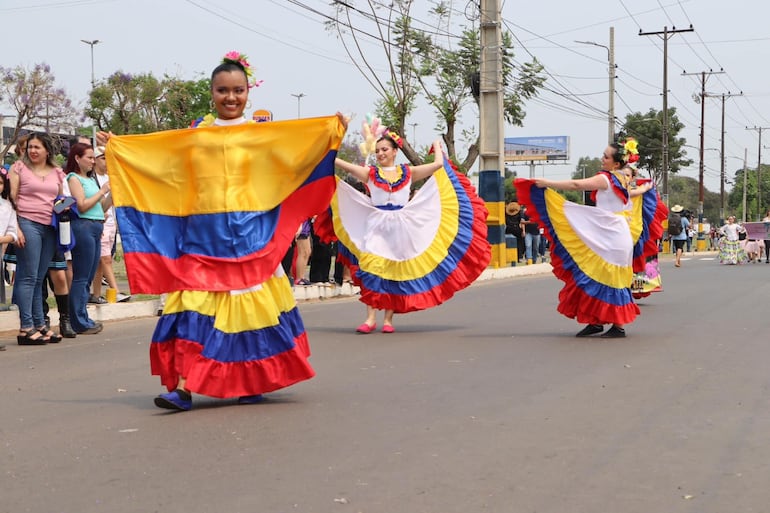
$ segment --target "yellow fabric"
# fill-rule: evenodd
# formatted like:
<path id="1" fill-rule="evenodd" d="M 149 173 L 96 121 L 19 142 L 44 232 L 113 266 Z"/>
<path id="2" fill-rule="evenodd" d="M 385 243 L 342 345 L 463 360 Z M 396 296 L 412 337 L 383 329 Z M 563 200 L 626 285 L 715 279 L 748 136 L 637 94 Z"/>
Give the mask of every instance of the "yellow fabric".
<path id="1" fill-rule="evenodd" d="M 642 234 L 643 228 L 643 211 L 644 195 L 638 195 L 632 198 L 631 197 L 632 203 L 630 214 L 627 218 L 631 232 L 632 239 L 635 245 L 638 242 Z"/>
<path id="2" fill-rule="evenodd" d="M 335 218 L 335 229 L 341 243 L 354 253 L 359 255 L 359 267 L 367 272 L 388 280 L 403 281 L 418 279 L 432 272 L 447 257 L 447 252 L 459 229 L 459 215 L 460 207 L 456 194 L 445 169 L 441 168 L 432 175 L 432 179 L 436 179 L 441 205 L 441 218 L 440 227 L 432 242 L 425 252 L 417 257 L 402 261 L 392 261 L 370 253 L 362 253 L 350 239 L 344 229 L 338 229 L 341 225 L 339 219 Z M 334 212 L 339 212 L 336 193 L 332 201 Z"/>
<path id="3" fill-rule="evenodd" d="M 547 189 L 544 195 L 550 220 L 556 235 L 561 243 L 572 257 L 579 268 L 589 277 L 595 281 L 604 285 L 615 288 L 627 288 L 632 281 L 633 273 L 631 266 L 619 266 L 609 263 L 585 244 L 571 226 L 567 218 L 563 215 L 565 198 L 551 189 Z"/>
<path id="4" fill-rule="evenodd" d="M 164 308 L 164 315 L 191 311 L 206 316 L 215 317 L 215 328 L 226 333 L 236 333 L 244 331 L 255 330 L 278 325 L 280 314 L 290 311 L 297 306 L 287 276 L 273 276 L 262 284 L 257 290 L 240 293 L 196 291 L 185 291 L 169 293 Z"/>
<path id="5" fill-rule="evenodd" d="M 193 130 L 183 129 L 140 135 L 112 136 L 106 148 L 106 156 L 115 207 L 134 207 L 143 212 L 173 216 L 240 211 L 268 211 L 278 205 L 304 181 L 329 151 L 338 149 L 345 131 L 337 116 L 266 123 L 249 123 L 236 126 L 212 126 Z M 191 183 L 188 172 L 190 168 L 196 169 L 196 181 Z M 259 186 L 269 182 L 271 187 Z"/>

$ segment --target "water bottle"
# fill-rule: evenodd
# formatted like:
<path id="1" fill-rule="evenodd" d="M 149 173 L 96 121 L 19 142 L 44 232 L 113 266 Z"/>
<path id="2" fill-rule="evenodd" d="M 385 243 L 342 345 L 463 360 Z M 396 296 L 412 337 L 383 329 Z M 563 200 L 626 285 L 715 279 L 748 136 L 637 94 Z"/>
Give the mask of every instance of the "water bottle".
<path id="1" fill-rule="evenodd" d="M 69 211 L 63 211 L 59 216 L 59 245 L 65 247 L 69 246 L 71 242 L 71 236 L 70 215 Z"/>

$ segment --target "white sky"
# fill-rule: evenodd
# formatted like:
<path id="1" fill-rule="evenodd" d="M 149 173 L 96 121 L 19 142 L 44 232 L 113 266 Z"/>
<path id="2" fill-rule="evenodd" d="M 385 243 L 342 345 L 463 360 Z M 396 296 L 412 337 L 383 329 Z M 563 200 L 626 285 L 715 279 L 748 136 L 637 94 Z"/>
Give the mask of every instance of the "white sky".
<path id="1" fill-rule="evenodd" d="M 758 132 L 745 127 L 770 127 L 770 83 L 764 68 L 770 60 L 769 3 L 756 0 L 593 0 L 589 3 L 560 0 L 539 3 L 503 1 L 504 26 L 517 36 L 516 61 L 525 61 L 535 54 L 550 74 L 547 87 L 559 93 L 543 92 L 540 100 L 528 103 L 524 128 L 506 126 L 506 137 L 570 135 L 572 158 L 568 166 L 538 166 L 537 173 L 556 178 L 567 178 L 580 156 L 599 156 L 607 140 L 607 52 L 604 48 L 575 43 L 575 39 L 609 45 L 609 26 L 614 26 L 617 69 L 615 115 L 622 121 L 627 113 L 662 108 L 662 43 L 659 37 L 640 37 L 638 33 L 692 25 L 696 32 L 674 35 L 669 42 L 669 105 L 677 108 L 695 165 L 682 174 L 697 178 L 700 108 L 692 98 L 700 92 L 700 78 L 681 74 L 723 69 L 726 74 L 710 76 L 706 89 L 713 94 L 744 92 L 744 96 L 726 100 L 725 142 L 728 180 L 741 165 L 747 147 L 749 167 L 757 167 Z M 257 0 L 234 2 L 201 0 L 1 0 L 0 65 L 8 67 L 48 62 L 59 82 L 82 103 L 91 85 L 90 49 L 81 39 L 104 41 L 94 47 L 94 67 L 97 80 L 119 69 L 131 73 L 151 72 L 158 76 L 168 73 L 188 80 L 209 72 L 227 51 L 235 49 L 248 54 L 264 84 L 251 93 L 252 108 L 268 108 L 277 120 L 297 117 L 298 102 L 302 117 L 329 115 L 338 110 L 355 115 L 351 130 L 357 130 L 362 117 L 373 110 L 377 96 L 346 55 L 340 43 L 324 29 L 322 14 L 330 14 L 329 0 Z M 426 145 L 436 138 L 434 114 L 424 105 L 410 121 L 406 136 Z M 706 103 L 705 147 L 720 148 L 721 99 L 709 98 Z M 719 151 L 705 151 L 705 185 L 709 190 L 719 191 Z M 471 1 L 453 1 L 456 23 L 463 23 Z M 464 114 L 463 125 L 476 127 L 475 109 Z M 770 156 L 770 131 L 762 133 L 765 141 Z M 418 21 L 429 21 L 423 10 Z M 519 167 L 520 174 L 527 175 L 527 167 Z M 416 2 L 424 9 L 429 0 Z M 299 102 L 292 94 L 305 94 Z"/>

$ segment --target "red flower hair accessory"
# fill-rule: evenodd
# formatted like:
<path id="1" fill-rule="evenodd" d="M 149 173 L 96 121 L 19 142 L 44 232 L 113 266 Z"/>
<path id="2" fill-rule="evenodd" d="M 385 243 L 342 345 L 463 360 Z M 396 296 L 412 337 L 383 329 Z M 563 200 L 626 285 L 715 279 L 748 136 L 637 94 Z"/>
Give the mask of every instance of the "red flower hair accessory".
<path id="1" fill-rule="evenodd" d="M 391 140 L 396 144 L 399 149 L 403 148 L 403 141 L 402 139 L 395 131 L 387 130 L 383 135 L 382 137 L 387 138 Z"/>

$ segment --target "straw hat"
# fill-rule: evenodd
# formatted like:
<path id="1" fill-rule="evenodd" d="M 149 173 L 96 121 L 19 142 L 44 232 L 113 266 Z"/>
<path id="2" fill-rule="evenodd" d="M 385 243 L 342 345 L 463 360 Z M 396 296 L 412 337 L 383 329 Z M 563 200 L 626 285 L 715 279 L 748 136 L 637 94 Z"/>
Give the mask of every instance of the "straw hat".
<path id="1" fill-rule="evenodd" d="M 678 204 L 677 204 L 671 208 L 671 212 L 676 213 L 682 212 L 684 209 L 685 208 Z"/>
<path id="2" fill-rule="evenodd" d="M 520 211 L 520 207 L 519 203 L 515 202 L 511 202 L 506 205 L 505 210 L 506 214 L 512 216 L 518 214 Z"/>
<path id="3" fill-rule="evenodd" d="M 105 151 L 105 148 L 102 146 L 96 146 L 98 147 L 94 148 L 94 157 L 97 158 L 98 158 L 104 155 Z"/>

